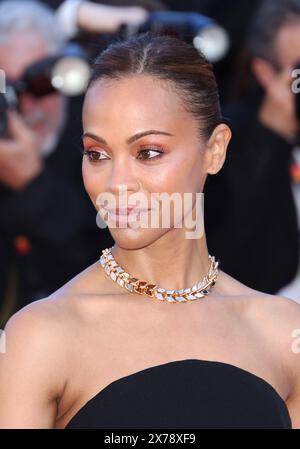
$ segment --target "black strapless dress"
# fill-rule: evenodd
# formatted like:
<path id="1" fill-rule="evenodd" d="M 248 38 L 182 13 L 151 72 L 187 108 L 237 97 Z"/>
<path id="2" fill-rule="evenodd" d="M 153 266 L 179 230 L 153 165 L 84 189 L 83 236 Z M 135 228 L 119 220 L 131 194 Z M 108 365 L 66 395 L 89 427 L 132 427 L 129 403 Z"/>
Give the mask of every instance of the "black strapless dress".
<path id="1" fill-rule="evenodd" d="M 116 380 L 109 384 L 85 404 L 67 424 L 66 429 L 228 429 L 291 429 L 292 425 L 288 409 L 284 401 L 274 388 L 268 382 L 254 374 L 236 366 L 222 362 L 193 359 L 188 359 L 170 362 L 147 368 Z"/>

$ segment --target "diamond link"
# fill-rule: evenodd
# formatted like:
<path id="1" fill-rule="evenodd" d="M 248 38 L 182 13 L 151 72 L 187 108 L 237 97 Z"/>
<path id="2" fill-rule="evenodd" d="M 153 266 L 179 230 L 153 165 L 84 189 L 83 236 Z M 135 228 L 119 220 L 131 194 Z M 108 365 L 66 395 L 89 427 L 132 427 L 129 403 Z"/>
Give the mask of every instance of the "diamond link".
<path id="1" fill-rule="evenodd" d="M 190 288 L 175 290 L 161 288 L 157 285 L 153 284 L 149 284 L 145 281 L 133 277 L 119 266 L 111 253 L 111 249 L 107 248 L 101 252 L 102 254 L 99 259 L 101 266 L 109 277 L 121 287 L 126 288 L 129 292 L 144 295 L 162 301 L 167 301 L 171 303 L 190 302 L 204 297 L 210 292 L 211 288 L 215 285 L 218 274 L 219 259 L 216 261 L 214 256 L 209 255 L 211 263 L 208 273 L 202 280 L 195 284 Z"/>

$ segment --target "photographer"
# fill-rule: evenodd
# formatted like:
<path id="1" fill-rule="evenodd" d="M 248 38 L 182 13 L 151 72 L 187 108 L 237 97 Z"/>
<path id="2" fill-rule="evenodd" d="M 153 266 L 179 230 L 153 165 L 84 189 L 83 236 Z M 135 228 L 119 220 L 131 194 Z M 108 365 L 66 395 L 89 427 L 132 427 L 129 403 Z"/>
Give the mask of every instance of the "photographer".
<path id="1" fill-rule="evenodd" d="M 299 144 L 299 120 L 296 115 L 296 98 L 292 91 L 292 68 L 300 62 L 300 0 L 267 0 L 262 3 L 254 18 L 250 30 L 247 49 L 244 55 L 244 71 L 240 72 L 242 97 L 236 102 L 225 109 L 224 114 L 230 120 L 233 136 L 228 157 L 221 173 L 209 181 L 206 187 L 207 219 L 212 222 L 214 228 L 211 232 L 212 251 L 217 252 L 221 257 L 223 269 L 251 287 L 269 293 L 276 293 L 296 278 L 299 259 L 299 235 L 296 202 L 293 192 L 295 185 L 291 178 L 291 166 Z M 227 218 L 222 219 L 222 212 L 214 209 L 214 191 L 220 191 L 220 186 L 222 191 L 223 211 Z M 300 300 L 300 291 L 297 292 L 292 299 Z"/>
<path id="2" fill-rule="evenodd" d="M 80 140 L 81 98 L 68 99 L 57 92 L 37 98 L 26 92 L 20 96 L 18 111 L 7 111 L 8 127 L 8 136 L 2 136 L 0 142 L 0 247 L 4 247 L 0 255 L 0 266 L 3 291 L 7 288 L 3 279 L 7 279 L 12 259 L 17 272 L 18 298 L 17 308 L 56 289 L 81 269 L 97 259 L 100 250 L 110 242 L 108 231 L 97 228 L 95 213 L 83 188 L 81 177 L 81 167 Z M 32 64 L 58 52 L 65 44 L 64 37 L 57 25 L 54 13 L 47 7 L 37 2 L 17 1 L 0 2 L 0 66 L 5 72 L 7 81 L 15 81 L 20 78 L 24 70 Z M 3 304 L 5 294 L 2 290 L 0 308 Z"/>

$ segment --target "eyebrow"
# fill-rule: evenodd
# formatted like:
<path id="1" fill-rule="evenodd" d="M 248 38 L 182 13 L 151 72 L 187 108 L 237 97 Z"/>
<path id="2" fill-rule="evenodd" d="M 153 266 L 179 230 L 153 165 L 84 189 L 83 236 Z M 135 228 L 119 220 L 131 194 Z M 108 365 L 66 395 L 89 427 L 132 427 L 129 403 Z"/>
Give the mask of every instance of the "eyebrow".
<path id="1" fill-rule="evenodd" d="M 143 137 L 147 135 L 155 134 L 156 135 L 165 135 L 172 136 L 174 135 L 165 131 L 153 130 L 147 130 L 135 134 L 127 139 L 125 143 L 130 144 Z M 89 132 L 85 132 L 82 136 L 82 139 L 86 137 L 89 137 L 98 142 L 103 144 L 108 145 L 106 141 L 101 137 Z"/>

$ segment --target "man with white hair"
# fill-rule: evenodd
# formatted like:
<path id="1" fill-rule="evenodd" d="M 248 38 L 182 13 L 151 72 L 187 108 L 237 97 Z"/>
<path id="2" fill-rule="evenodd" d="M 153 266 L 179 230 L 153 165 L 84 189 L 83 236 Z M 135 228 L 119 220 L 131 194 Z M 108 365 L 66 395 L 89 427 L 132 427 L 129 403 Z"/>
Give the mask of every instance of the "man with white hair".
<path id="1" fill-rule="evenodd" d="M 8 111 L 9 138 L 0 137 L 0 248 L 4 250 L 0 254 L 0 271 L 5 285 L 12 253 L 17 253 L 17 259 L 22 265 L 19 275 L 20 298 L 17 307 L 22 307 L 24 303 L 41 297 L 56 289 L 76 273 L 95 260 L 100 250 L 112 241 L 107 230 L 97 229 L 95 212 L 83 188 L 81 177 L 81 156 L 79 151 L 81 124 L 81 99 L 68 100 L 59 93 L 56 92 L 37 98 L 28 93 L 20 94 L 18 111 Z M 60 51 L 65 43 L 64 35 L 59 28 L 54 12 L 48 7 L 36 1 L 10 0 L 0 2 L 0 67 L 5 73 L 7 81 L 17 81 L 28 66 Z M 4 300 L 0 295 L 0 308 Z M 98 237 L 99 246 L 94 244 Z"/>
<path id="2" fill-rule="evenodd" d="M 20 78 L 25 68 L 34 63 L 48 56 L 56 54 L 62 50 L 66 43 L 64 33 L 59 27 L 56 18 L 51 9 L 44 5 L 34 1 L 7 1 L 0 2 L 0 66 L 6 75 L 6 81 L 15 81 Z M 58 132 L 62 129 L 65 119 L 65 105 L 66 99 L 59 94 L 49 95 L 39 98 L 35 98 L 25 92 L 20 99 L 20 111 L 25 123 L 34 133 L 42 153 L 49 153 L 54 146 Z"/>

